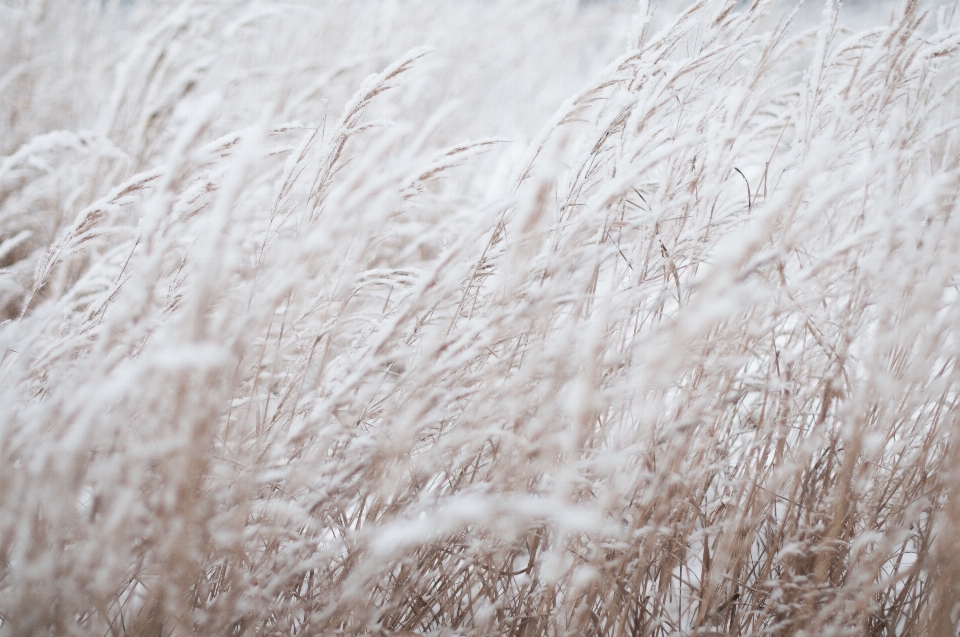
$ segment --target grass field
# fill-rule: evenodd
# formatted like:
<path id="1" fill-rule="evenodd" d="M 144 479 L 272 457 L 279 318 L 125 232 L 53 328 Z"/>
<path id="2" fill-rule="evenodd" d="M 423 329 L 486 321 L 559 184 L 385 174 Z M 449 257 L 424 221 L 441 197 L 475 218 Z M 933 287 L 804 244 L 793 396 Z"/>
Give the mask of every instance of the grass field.
<path id="1" fill-rule="evenodd" d="M 0 635 L 169 636 L 189 635 L 665 636 L 955 636 L 960 619 L 960 3 L 724 2 L 580 2 L 557 0 L 152 1 L 0 0 Z"/>

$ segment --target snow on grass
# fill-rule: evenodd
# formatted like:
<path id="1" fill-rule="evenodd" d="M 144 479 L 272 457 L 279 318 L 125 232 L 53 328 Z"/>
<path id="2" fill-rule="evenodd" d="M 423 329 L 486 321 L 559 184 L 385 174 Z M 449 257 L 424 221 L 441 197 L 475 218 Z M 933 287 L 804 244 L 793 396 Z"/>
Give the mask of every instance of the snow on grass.
<path id="1" fill-rule="evenodd" d="M 426 635 L 949 635 L 958 629 L 960 481 L 957 433 L 960 239 L 960 21 L 956 4 L 789 5 L 773 2 L 622 3 L 541 1 L 83 2 L 20 0 L 0 4 L 0 629 L 12 635 L 352 635 L 411 631 Z"/>

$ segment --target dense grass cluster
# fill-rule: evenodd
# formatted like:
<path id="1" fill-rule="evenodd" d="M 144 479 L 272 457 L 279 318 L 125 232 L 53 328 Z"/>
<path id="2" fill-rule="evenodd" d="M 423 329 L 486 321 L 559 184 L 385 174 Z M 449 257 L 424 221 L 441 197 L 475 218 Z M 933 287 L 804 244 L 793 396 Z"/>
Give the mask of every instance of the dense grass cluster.
<path id="1" fill-rule="evenodd" d="M 832 0 L 799 9 L 769 0 L 636 5 L 520 0 L 223 1 L 107 3 L 66 0 L 1 0 L 0 25 L 0 635 L 353 635 L 410 632 L 432 636 L 955 635 L 960 624 L 960 21 L 958 3 L 874 5 L 877 26 L 860 25 Z"/>

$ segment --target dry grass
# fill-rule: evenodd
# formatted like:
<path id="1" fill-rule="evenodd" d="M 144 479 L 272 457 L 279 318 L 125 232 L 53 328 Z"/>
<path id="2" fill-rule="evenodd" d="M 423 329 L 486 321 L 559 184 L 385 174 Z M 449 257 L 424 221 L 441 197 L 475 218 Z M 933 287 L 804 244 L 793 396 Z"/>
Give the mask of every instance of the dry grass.
<path id="1" fill-rule="evenodd" d="M 19 0 L 0 4 L 0 308 L 0 632 L 12 635 L 358 635 L 362 634 L 671 636 L 678 635 L 955 635 L 960 625 L 960 446 L 958 442 L 960 273 L 960 17 L 956 1 L 932 10 L 908 0 L 878 28 L 849 29 L 831 1 L 810 29 L 779 4 L 702 1 L 678 11 L 638 11 L 627 52 L 593 72 L 625 16 L 619 4 L 394 2 L 371 8 L 362 3 L 97 5 Z M 594 78 L 560 107 L 522 154 L 502 137 L 523 138 L 580 72 Z M 438 49 L 392 53 L 433 38 Z"/>

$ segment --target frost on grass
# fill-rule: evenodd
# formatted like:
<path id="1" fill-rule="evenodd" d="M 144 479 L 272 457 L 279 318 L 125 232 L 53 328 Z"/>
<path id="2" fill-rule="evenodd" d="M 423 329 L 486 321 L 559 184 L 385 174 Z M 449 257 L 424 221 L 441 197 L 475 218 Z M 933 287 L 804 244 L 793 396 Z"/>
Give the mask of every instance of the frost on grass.
<path id="1" fill-rule="evenodd" d="M 771 2 L 701 2 L 668 6 L 546 2 L 248 3 L 86 3 L 17 1 L 0 4 L 0 419 L 0 632 L 12 635 L 342 635 L 411 631 L 431 635 L 954 635 L 960 623 L 960 442 L 957 438 L 960 239 L 960 20 L 956 5 L 892 4 L 876 25 L 862 28 L 831 0 L 810 11 Z"/>

